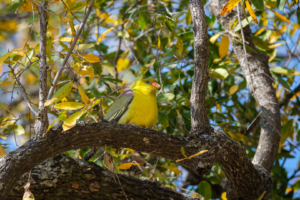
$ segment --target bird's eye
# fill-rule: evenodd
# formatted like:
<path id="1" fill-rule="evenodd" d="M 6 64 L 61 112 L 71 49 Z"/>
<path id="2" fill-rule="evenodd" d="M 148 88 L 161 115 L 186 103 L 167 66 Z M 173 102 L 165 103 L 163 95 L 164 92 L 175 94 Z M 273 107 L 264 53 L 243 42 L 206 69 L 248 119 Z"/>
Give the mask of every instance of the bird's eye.
<path id="1" fill-rule="evenodd" d="M 149 84 L 151 82 L 148 81 L 145 83 Z"/>

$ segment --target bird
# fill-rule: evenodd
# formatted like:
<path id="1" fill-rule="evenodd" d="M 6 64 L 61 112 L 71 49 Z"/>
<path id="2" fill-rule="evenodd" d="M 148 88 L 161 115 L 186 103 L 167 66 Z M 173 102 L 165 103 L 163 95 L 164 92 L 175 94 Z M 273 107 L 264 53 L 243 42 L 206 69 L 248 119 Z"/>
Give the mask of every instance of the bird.
<path id="1" fill-rule="evenodd" d="M 151 128 L 152 126 L 156 128 L 156 124 L 158 116 L 158 112 L 156 94 L 157 90 L 160 86 L 154 78 L 146 78 L 148 79 L 143 79 L 135 81 L 130 87 L 129 89 L 124 91 L 115 101 L 111 106 L 108 111 L 104 118 L 106 120 L 112 123 L 125 124 L 133 124 L 138 126 Z"/>
<path id="2" fill-rule="evenodd" d="M 147 78 L 145 79 L 137 80 L 132 83 L 128 90 L 126 90 L 121 94 L 118 97 L 113 104 L 112 104 L 104 118 L 108 122 L 120 124 L 130 124 L 142 127 L 150 128 L 155 127 L 153 128 L 157 129 L 156 124 L 158 116 L 158 111 L 156 93 L 160 86 L 156 81 L 155 78 Z M 107 167 L 109 169 L 114 172 L 114 167 L 112 163 L 112 158 L 107 152 L 104 156 L 104 163 Z"/>

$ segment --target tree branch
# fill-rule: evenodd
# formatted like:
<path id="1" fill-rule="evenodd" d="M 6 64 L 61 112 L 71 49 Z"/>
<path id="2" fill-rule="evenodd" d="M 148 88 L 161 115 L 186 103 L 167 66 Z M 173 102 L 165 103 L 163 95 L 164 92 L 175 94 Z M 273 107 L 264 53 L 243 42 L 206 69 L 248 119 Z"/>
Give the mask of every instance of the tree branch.
<path id="1" fill-rule="evenodd" d="M 262 112 L 261 134 L 258 147 L 254 158 L 253 163 L 263 167 L 269 171 L 271 170 L 278 150 L 281 130 L 280 112 L 274 89 L 272 83 L 271 75 L 269 69 L 268 60 L 267 56 L 259 53 L 247 52 L 246 55 L 241 46 L 236 43 L 232 35 L 228 35 L 237 58 L 241 66 L 244 75 L 247 81 L 248 87 L 250 91 L 258 103 Z M 220 23 L 227 32 L 228 30 L 230 20 L 233 21 L 237 16 L 237 12 L 234 10 L 226 15 L 220 15 L 221 10 L 227 1 L 225 1 L 220 4 L 218 0 L 212 0 L 211 7 L 214 14 Z M 243 28 L 245 40 L 251 48 L 256 49 L 253 43 L 250 35 L 251 33 L 249 26 Z M 250 64 L 246 64 L 246 59 Z M 243 14 L 239 17 L 243 18 Z"/>
<path id="2" fill-rule="evenodd" d="M 24 145 L 17 149 L 10 152 L 0 160 L 0 199 L 5 200 L 12 187 L 21 176 L 43 161 L 58 154 L 69 150 L 89 147 L 106 145 L 121 148 L 125 147 L 135 149 L 135 150 L 154 154 L 174 161 L 183 158 L 180 150 L 182 146 L 188 156 L 192 155 L 207 148 L 208 152 L 192 159 L 187 159 L 179 163 L 190 168 L 199 175 L 206 173 L 211 167 L 215 161 L 221 166 L 228 178 L 228 193 L 246 199 L 252 199 L 259 196 L 265 191 L 269 192 L 272 187 L 272 180 L 270 175 L 267 171 L 252 164 L 244 150 L 238 143 L 230 138 L 221 131 L 217 130 L 210 134 L 201 134 L 197 139 L 179 137 L 139 127 L 126 125 L 101 122 L 102 123 L 87 123 L 81 122 L 71 129 L 63 133 L 61 127 L 49 131 L 46 137 L 41 137 L 30 140 Z"/>
<path id="3" fill-rule="evenodd" d="M 83 161 L 83 160 L 68 157 L 63 154 L 59 154 L 59 155 L 44 162 L 34 168 L 31 172 L 33 180 L 37 183 L 31 184 L 30 190 L 34 195 L 35 199 L 105 199 L 125 199 L 120 186 L 113 177 L 116 176 L 111 172 L 93 163 Z M 125 175 L 126 174 L 117 174 L 128 198 L 129 199 L 141 200 L 148 199 L 159 199 L 163 200 L 167 199 L 182 200 L 194 200 L 198 199 L 175 191 L 160 184 L 146 179 L 140 179 Z M 27 181 L 28 174 L 25 174 L 21 180 L 20 179 L 13 189 L 8 198 L 9 199 L 13 200 L 22 198 L 24 192 L 23 188 Z"/>
<path id="4" fill-rule="evenodd" d="M 189 0 L 190 4 L 189 7 L 193 21 L 194 43 L 194 73 L 193 82 L 190 101 L 191 105 L 191 118 L 192 128 L 191 133 L 194 134 L 197 132 L 204 133 L 208 133 L 212 131 L 212 128 L 210 127 L 207 115 L 207 111 L 205 107 L 205 100 L 207 92 L 208 82 L 210 78 L 209 76 L 208 65 L 209 56 L 210 52 L 208 44 L 208 37 L 207 28 L 208 28 L 202 0 Z"/>
<path id="5" fill-rule="evenodd" d="M 82 31 L 83 30 L 87 20 L 89 16 L 92 11 L 93 6 L 94 4 L 94 0 L 91 0 L 91 2 L 84 18 L 83 21 L 80 26 L 70 46 L 70 48 L 65 57 L 56 74 L 51 87 L 48 94 L 47 98 L 48 100 L 51 98 L 57 83 L 60 76 L 64 68 L 64 67 L 68 60 L 77 42 Z"/>

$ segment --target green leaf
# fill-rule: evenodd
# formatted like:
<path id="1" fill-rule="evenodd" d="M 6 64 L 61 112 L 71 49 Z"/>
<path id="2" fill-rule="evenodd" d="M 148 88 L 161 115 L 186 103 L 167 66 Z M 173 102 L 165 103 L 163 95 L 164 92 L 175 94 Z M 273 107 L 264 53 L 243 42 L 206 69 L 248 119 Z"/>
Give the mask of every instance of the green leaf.
<path id="1" fill-rule="evenodd" d="M 48 21 L 49 25 L 50 25 L 55 28 L 58 29 L 60 29 L 60 19 L 59 17 L 55 12 L 51 11 L 49 12 L 50 14 Z"/>
<path id="2" fill-rule="evenodd" d="M 217 68 L 215 69 L 211 69 L 209 73 L 210 76 L 214 78 L 217 78 L 218 80 L 218 78 L 223 80 L 227 78 L 229 74 L 228 73 L 226 69 L 221 68 Z"/>
<path id="3" fill-rule="evenodd" d="M 283 9 L 285 4 L 285 0 L 277 0 L 277 6 L 278 10 L 282 10 Z"/>
<path id="4" fill-rule="evenodd" d="M 270 68 L 270 71 L 275 73 L 280 74 L 292 76 L 300 75 L 300 72 L 296 71 L 292 69 L 282 68 L 284 67 L 279 66 L 277 67 Z"/>
<path id="5" fill-rule="evenodd" d="M 173 93 L 161 93 L 157 98 L 157 100 L 163 102 L 167 102 L 173 99 L 175 96 Z"/>
<path id="6" fill-rule="evenodd" d="M 147 22 L 147 15 L 146 11 L 141 11 L 139 14 L 139 20 L 138 20 L 140 28 L 143 30 L 146 28 Z"/>
<path id="7" fill-rule="evenodd" d="M 187 40 L 193 37 L 194 35 L 193 31 L 188 31 L 190 32 L 186 32 L 178 35 L 182 40 Z"/>
<path id="8" fill-rule="evenodd" d="M 252 3 L 258 10 L 263 11 L 264 11 L 264 4 L 263 0 L 253 0 L 251 1 Z"/>
<path id="9" fill-rule="evenodd" d="M 12 133 L 13 131 L 15 135 L 21 135 L 25 133 L 25 132 L 24 128 L 20 125 L 14 125 L 13 129 L 12 127 Z"/>
<path id="10" fill-rule="evenodd" d="M 166 128 L 167 127 L 169 126 L 169 122 L 168 117 L 164 114 L 160 112 L 158 112 L 158 116 L 159 122 L 162 126 Z"/>
<path id="11" fill-rule="evenodd" d="M 265 190 L 257 199 L 257 200 L 261 200 L 265 194 L 266 192 Z"/>
<path id="12" fill-rule="evenodd" d="M 59 101 L 70 93 L 71 90 L 73 85 L 73 82 L 72 81 L 66 84 L 54 93 L 53 97 L 49 100 L 46 101 L 44 105 L 44 106 L 48 106 Z"/>
<path id="13" fill-rule="evenodd" d="M 242 20 L 242 22 L 241 23 L 243 28 L 249 24 L 250 21 L 250 24 L 253 20 L 251 16 L 250 16 L 246 19 Z M 241 28 L 240 24 L 237 24 L 234 29 L 234 32 L 236 32 L 240 30 Z"/>
<path id="14" fill-rule="evenodd" d="M 214 106 L 216 101 L 216 98 L 214 97 L 208 97 L 205 99 L 206 103 L 207 104 L 205 104 L 207 108 L 210 108 Z"/>
<path id="15" fill-rule="evenodd" d="M 212 193 L 211 191 L 211 187 L 209 183 L 205 181 L 201 181 L 198 186 L 198 190 L 200 195 L 204 197 L 204 200 L 210 200 L 211 198 Z"/>
<path id="16" fill-rule="evenodd" d="M 181 152 L 184 157 L 187 157 L 185 153 L 184 147 L 181 147 Z"/>

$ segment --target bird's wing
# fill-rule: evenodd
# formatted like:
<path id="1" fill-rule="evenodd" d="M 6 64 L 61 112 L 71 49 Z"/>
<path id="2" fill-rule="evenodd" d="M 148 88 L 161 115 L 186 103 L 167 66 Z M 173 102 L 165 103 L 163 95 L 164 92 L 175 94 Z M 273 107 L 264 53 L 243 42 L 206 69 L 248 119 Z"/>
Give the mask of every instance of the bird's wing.
<path id="1" fill-rule="evenodd" d="M 117 98 L 108 111 L 104 118 L 104 119 L 114 123 L 117 123 L 119 120 L 127 110 L 129 105 L 133 99 L 133 91 L 131 90 L 126 90 Z"/>

